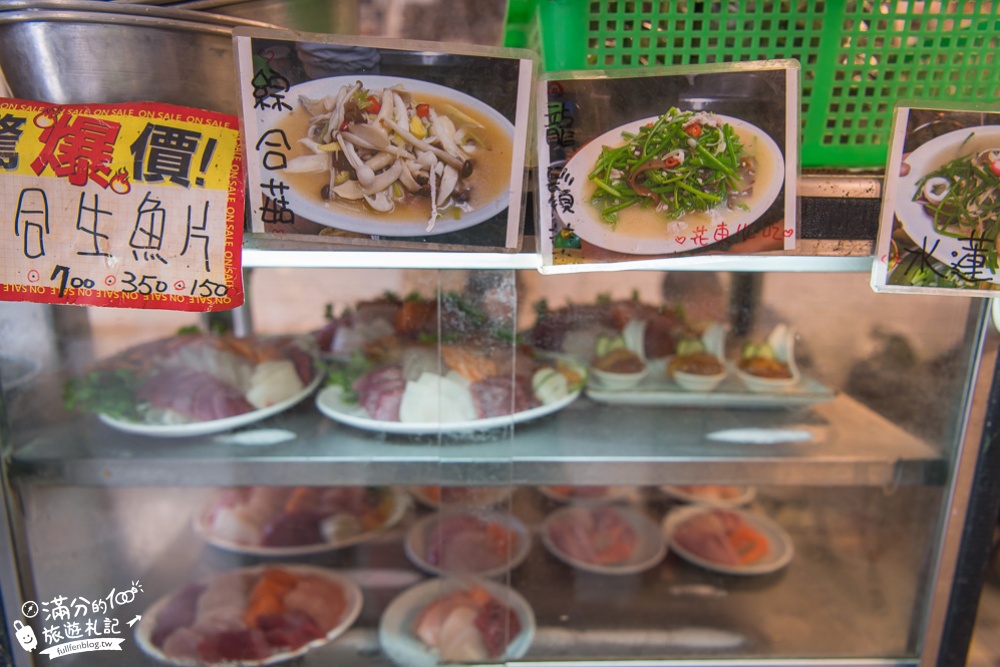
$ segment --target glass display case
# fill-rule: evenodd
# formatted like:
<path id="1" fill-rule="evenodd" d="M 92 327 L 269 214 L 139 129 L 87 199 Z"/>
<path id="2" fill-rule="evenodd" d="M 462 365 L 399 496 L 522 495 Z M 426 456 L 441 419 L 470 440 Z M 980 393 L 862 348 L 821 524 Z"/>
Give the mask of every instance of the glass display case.
<path id="1" fill-rule="evenodd" d="M 361 256 L 308 253 L 280 268 L 281 250 L 248 249 L 248 304 L 227 315 L 3 304 L 6 513 L 11 541 L 4 551 L 4 606 L 8 626 L 28 619 L 22 603 L 40 605 L 31 622 L 40 648 L 32 654 L 11 642 L 13 664 L 35 664 L 40 649 L 74 640 L 54 611 L 81 598 L 78 636 L 115 637 L 122 653 L 88 652 L 65 658 L 83 664 L 147 664 L 305 654 L 302 664 L 434 664 L 442 654 L 457 661 L 532 664 L 811 663 L 930 664 L 961 635 L 944 635 L 944 622 L 969 613 L 951 598 L 960 549 L 989 533 L 968 512 L 996 346 L 983 301 L 970 299 L 875 295 L 849 255 L 818 272 L 772 257 L 773 270 L 664 271 L 543 276 L 532 270 L 449 268 L 333 268 L 324 265 Z M 275 415 L 254 406 L 240 418 L 201 413 L 198 423 L 231 425 L 201 434 L 177 414 L 217 400 L 199 384 L 241 355 L 258 365 L 286 344 L 313 355 L 312 366 Z M 330 576 L 342 595 L 307 590 L 306 600 L 345 615 L 313 635 L 243 634 L 265 572 L 276 570 L 304 581 Z M 726 376 L 713 387 L 681 385 L 675 363 L 708 331 L 720 332 Z M 755 386 L 739 368 L 748 356 L 771 356 L 792 361 L 796 383 Z M 206 592 L 223 594 L 236 571 L 242 583 L 227 621 L 212 617 Z M 616 350 L 637 353 L 649 369 L 638 380 L 600 360 Z M 134 384 L 151 371 L 163 392 L 180 366 L 187 374 L 176 394 L 164 398 Z M 447 627 L 427 607 L 460 598 L 473 607 Z M 963 581 L 975 577 L 975 556 L 965 556 Z M 500 604 L 484 613 L 482 597 Z"/>
<path id="2" fill-rule="evenodd" d="M 878 9 L 869 3 L 805 3 L 790 27 L 786 3 L 510 2 L 504 27 L 499 3 L 372 2 L 307 4 L 311 11 L 265 17 L 289 28 L 410 38 L 539 47 L 548 70 L 796 57 L 803 61 L 812 171 L 799 176 L 800 215 L 796 250 L 674 258 L 657 270 L 542 275 L 528 196 L 525 247 L 518 253 L 320 250 L 249 232 L 242 244 L 246 305 L 216 314 L 0 302 L 0 440 L 3 480 L 0 550 L 4 664 L 144 665 L 287 664 L 421 667 L 438 664 L 595 665 L 963 665 L 997 514 L 997 335 L 987 299 L 873 293 L 870 282 L 889 103 L 863 104 L 876 120 L 823 111 L 828 86 L 813 77 L 830 58 L 860 70 L 828 68 L 840 94 L 858 96 L 862 62 L 894 69 L 909 56 L 856 54 L 872 32 L 898 23 L 855 18 Z M 57 102 L 118 102 L 95 93 L 128 84 L 125 94 L 236 114 L 231 63 L 204 69 L 222 77 L 192 89 L 176 77 L 228 53 L 232 26 L 251 24 L 235 11 L 195 30 L 208 57 L 186 46 L 171 58 L 146 58 L 127 82 L 115 65 L 95 69 L 65 46 L 63 60 L 23 57 L 6 74 L 11 94 Z M 38 3 L 61 11 L 53 23 L 114 29 L 150 24 L 170 39 L 187 16 L 121 3 L 109 9 Z M 760 37 L 718 56 L 700 50 L 704 26 L 684 16 L 638 21 L 631 13 L 738 13 L 708 30 L 736 27 Z M 24 2 L 0 18 L 0 27 L 34 45 L 61 35 L 28 30 L 42 15 Z M 900 3 L 895 9 L 911 24 L 924 13 L 924 3 Z M 686 38 L 693 54 L 640 54 L 634 49 L 678 50 Z M 87 99 L 70 99 L 60 77 L 80 84 Z M 634 39 L 627 30 L 655 30 L 678 36 Z M 167 52 L 119 41 L 115 44 L 141 54 Z M 879 34 L 872 44 L 905 46 Z"/>

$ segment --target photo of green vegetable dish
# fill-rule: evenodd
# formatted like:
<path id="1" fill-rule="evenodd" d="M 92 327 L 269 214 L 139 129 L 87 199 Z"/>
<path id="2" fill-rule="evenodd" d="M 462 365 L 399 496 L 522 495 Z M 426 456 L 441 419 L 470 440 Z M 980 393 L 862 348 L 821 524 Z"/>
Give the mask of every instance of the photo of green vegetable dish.
<path id="1" fill-rule="evenodd" d="M 943 236 L 961 239 L 973 238 L 986 240 L 990 245 L 985 250 L 987 267 L 995 272 L 998 268 L 997 243 L 1000 236 L 1000 147 L 977 151 L 954 159 L 926 174 L 917 181 L 912 200 L 922 205 L 926 213 L 932 219 L 934 230 Z"/>
<path id="2" fill-rule="evenodd" d="M 672 108 L 666 114 L 632 132 L 621 132 L 625 143 L 616 147 L 604 146 L 588 178 L 596 187 L 589 203 L 598 210 L 602 221 L 614 227 L 619 221 L 619 213 L 633 208 L 654 209 L 666 223 L 694 213 L 706 213 L 717 209 L 747 211 L 749 207 L 746 201 L 752 194 L 757 168 L 756 158 L 748 154 L 735 129 L 714 113 L 685 111 Z"/>

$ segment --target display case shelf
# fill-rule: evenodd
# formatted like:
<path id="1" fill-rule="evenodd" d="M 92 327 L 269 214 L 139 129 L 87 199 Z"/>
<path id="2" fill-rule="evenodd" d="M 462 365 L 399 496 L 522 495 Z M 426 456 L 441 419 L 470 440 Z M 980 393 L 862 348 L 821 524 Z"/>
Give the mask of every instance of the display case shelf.
<path id="1" fill-rule="evenodd" d="M 273 445 L 233 445 L 231 436 L 173 439 L 158 439 L 122 434 L 89 417 L 25 434 L 13 452 L 10 469 L 16 480 L 80 485 L 148 485 L 433 484 L 454 485 L 615 484 L 638 485 L 718 483 L 891 486 L 897 484 L 934 483 L 943 477 L 944 463 L 939 451 L 848 397 L 841 394 L 831 401 L 808 408 L 768 410 L 724 410 L 611 406 L 580 399 L 562 411 L 530 423 L 481 433 L 426 436 L 394 436 L 346 427 L 325 418 L 310 403 L 256 426 L 290 439 Z M 791 429 L 810 436 L 807 442 L 766 445 L 712 441 L 708 433 L 734 429 Z"/>
<path id="2" fill-rule="evenodd" d="M 913 584 L 924 566 L 921 553 L 906 547 L 927 535 L 921 515 L 937 497 L 934 489 L 910 487 L 889 498 L 877 490 L 820 489 L 762 490 L 750 510 L 769 514 L 785 528 L 794 544 L 795 556 L 784 570 L 757 576 L 724 575 L 700 568 L 671 553 L 648 571 L 619 577 L 578 571 L 553 557 L 542 544 L 538 528 L 547 513 L 560 506 L 530 488 L 519 488 L 508 509 L 531 527 L 532 543 L 527 559 L 500 580 L 526 597 L 538 624 L 528 655 L 513 664 L 641 664 L 646 666 L 687 664 L 778 665 L 913 665 L 916 640 L 910 628 L 917 593 Z M 402 544 L 407 532 L 428 510 L 417 508 L 401 524 L 368 543 L 325 554 L 285 560 L 328 567 L 355 579 L 363 588 L 365 603 L 358 621 L 344 636 L 302 658 L 302 666 L 337 664 L 382 667 L 393 665 L 379 644 L 378 625 L 386 606 L 399 592 L 428 576 L 409 563 Z M 146 525 L 153 543 L 166 542 L 158 557 L 140 567 L 125 555 L 115 558 L 120 567 L 143 581 L 145 606 L 201 577 L 259 563 L 261 559 L 214 549 L 189 529 L 151 535 L 161 529 L 154 506 L 135 490 L 125 490 L 122 498 L 108 502 L 129 504 L 138 526 Z M 677 505 L 651 488 L 631 505 L 656 522 Z M 48 589 L 79 587 L 80 572 L 69 573 L 43 560 L 39 577 Z M 203 498 L 175 489 L 167 492 L 178 518 L 196 513 Z M 86 581 L 113 584 L 100 559 L 93 558 Z M 155 665 L 131 642 L 124 643 L 129 665 Z M 119 536 L 102 547 L 117 554 L 131 554 L 128 542 L 136 536 Z M 893 517 L 877 530 L 859 518 L 866 512 L 881 511 Z M 31 505 L 37 509 L 68 500 L 57 494 Z M 101 665 L 101 655 L 81 656 L 81 665 Z M 786 656 L 797 656 L 803 662 L 790 662 Z M 565 593 L 552 596 L 552 586 Z"/>

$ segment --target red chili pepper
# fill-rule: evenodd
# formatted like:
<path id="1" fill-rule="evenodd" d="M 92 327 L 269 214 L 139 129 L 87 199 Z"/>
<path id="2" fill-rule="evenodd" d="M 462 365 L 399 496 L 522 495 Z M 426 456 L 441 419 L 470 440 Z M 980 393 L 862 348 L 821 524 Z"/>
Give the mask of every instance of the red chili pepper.
<path id="1" fill-rule="evenodd" d="M 686 127 L 684 131 L 690 136 L 696 139 L 702 135 L 702 128 L 701 124 L 696 123 Z"/>
<path id="2" fill-rule="evenodd" d="M 990 162 L 990 168 L 994 175 L 1000 176 L 1000 159 Z"/>
<path id="3" fill-rule="evenodd" d="M 663 160 L 664 164 L 664 167 L 669 169 L 677 166 L 680 164 L 680 160 L 676 157 L 672 156 L 668 156 Z"/>
<path id="4" fill-rule="evenodd" d="M 368 96 L 367 101 L 368 105 L 366 111 L 369 113 L 378 114 L 381 108 L 381 102 L 377 97 L 373 96 Z"/>
<path id="5" fill-rule="evenodd" d="M 416 114 L 418 117 L 425 118 L 429 116 L 430 112 L 430 108 L 429 104 L 418 104 L 416 108 Z"/>
<path id="6" fill-rule="evenodd" d="M 340 131 L 346 131 L 348 130 L 350 125 L 350 121 L 349 120 L 345 120 L 340 126 Z"/>

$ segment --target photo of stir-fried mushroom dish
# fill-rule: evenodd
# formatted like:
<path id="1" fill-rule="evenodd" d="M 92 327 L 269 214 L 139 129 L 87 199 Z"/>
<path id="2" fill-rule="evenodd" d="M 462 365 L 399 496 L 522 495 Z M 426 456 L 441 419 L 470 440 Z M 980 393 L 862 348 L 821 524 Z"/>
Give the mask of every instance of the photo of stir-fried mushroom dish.
<path id="1" fill-rule="evenodd" d="M 356 232 L 396 236 L 442 233 L 471 226 L 507 209 L 514 126 L 502 115 L 471 96 L 431 83 L 384 76 L 344 77 L 311 81 L 293 88 L 295 107 L 282 126 L 287 138 L 298 143 L 281 174 L 291 187 L 295 213 L 325 225 Z"/>

